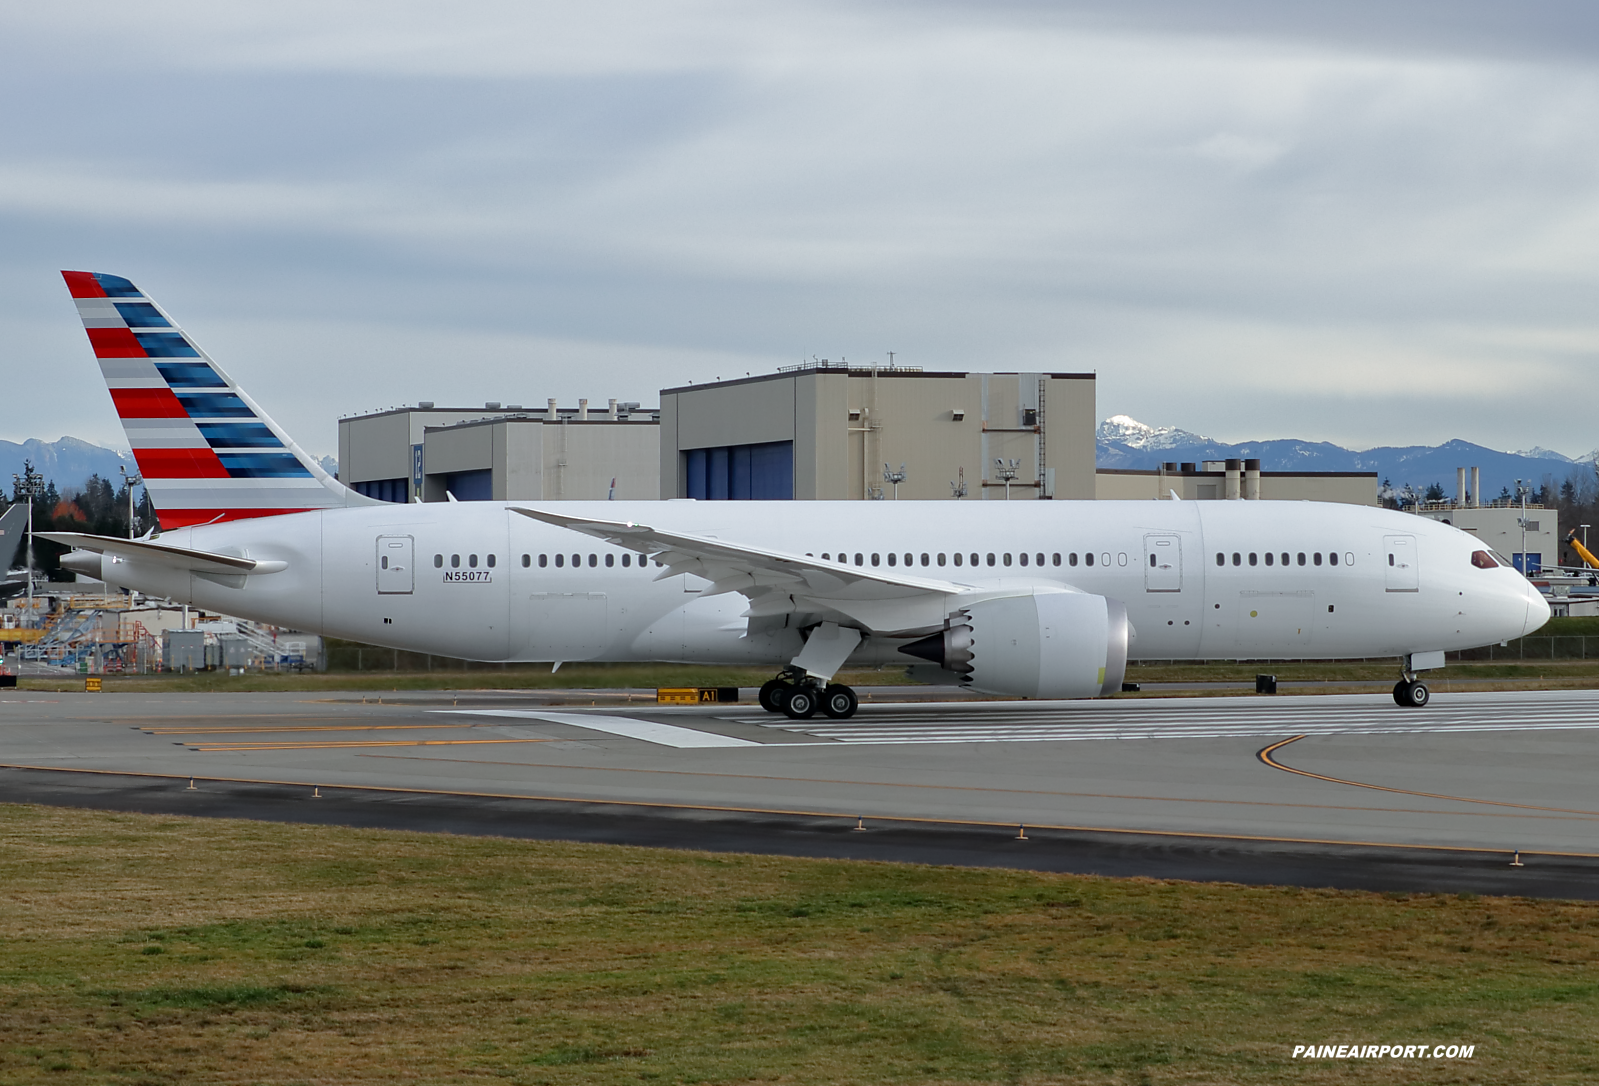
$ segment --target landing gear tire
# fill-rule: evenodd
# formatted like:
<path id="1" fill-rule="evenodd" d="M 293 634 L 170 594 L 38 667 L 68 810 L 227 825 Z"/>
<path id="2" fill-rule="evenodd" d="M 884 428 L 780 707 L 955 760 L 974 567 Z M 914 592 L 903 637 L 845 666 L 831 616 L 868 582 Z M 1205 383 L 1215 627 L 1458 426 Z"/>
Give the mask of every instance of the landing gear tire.
<path id="1" fill-rule="evenodd" d="M 854 715 L 858 706 L 858 698 L 850 687 L 840 684 L 834 684 L 827 686 L 823 693 L 821 707 L 826 716 L 833 719 L 846 719 Z"/>
<path id="2" fill-rule="evenodd" d="M 822 699 L 817 690 L 808 686 L 794 686 L 791 690 L 782 707 L 783 714 L 792 719 L 807 719 L 813 716 L 819 707 Z"/>
<path id="3" fill-rule="evenodd" d="M 1418 708 L 1425 707 L 1430 699 L 1430 692 L 1427 686 L 1419 681 L 1400 680 L 1394 688 L 1393 693 L 1394 700 L 1399 706 L 1407 708 Z"/>
<path id="4" fill-rule="evenodd" d="M 782 713 L 789 694 L 793 690 L 793 685 L 780 679 L 774 679 L 763 684 L 759 691 L 758 698 L 760 706 L 769 713 Z"/>

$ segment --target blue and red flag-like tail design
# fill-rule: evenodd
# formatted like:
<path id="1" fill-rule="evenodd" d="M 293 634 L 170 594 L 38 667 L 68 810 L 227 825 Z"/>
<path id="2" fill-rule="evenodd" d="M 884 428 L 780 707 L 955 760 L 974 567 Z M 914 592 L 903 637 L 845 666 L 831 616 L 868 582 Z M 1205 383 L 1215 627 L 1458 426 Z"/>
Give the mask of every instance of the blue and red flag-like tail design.
<path id="1" fill-rule="evenodd" d="M 63 271 L 163 529 L 372 503 L 329 476 L 152 301 L 125 278 L 101 273 Z"/>

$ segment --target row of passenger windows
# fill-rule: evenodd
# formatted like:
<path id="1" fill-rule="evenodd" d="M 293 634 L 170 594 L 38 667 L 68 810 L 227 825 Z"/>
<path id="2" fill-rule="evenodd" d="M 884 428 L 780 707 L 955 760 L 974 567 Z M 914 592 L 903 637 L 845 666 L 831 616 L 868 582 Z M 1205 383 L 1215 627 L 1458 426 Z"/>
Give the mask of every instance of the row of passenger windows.
<path id="1" fill-rule="evenodd" d="M 1232 552 L 1230 558 L 1232 566 L 1239 566 L 1245 564 L 1246 559 L 1249 566 L 1258 566 L 1263 558 L 1265 566 L 1281 565 L 1286 567 L 1292 564 L 1322 566 L 1324 561 L 1323 552 L 1297 552 L 1293 554 L 1289 552 L 1266 552 L 1262 555 L 1252 551 L 1246 555 L 1240 552 Z M 1324 556 L 1327 565 L 1336 566 L 1340 565 L 1340 555 L 1336 552 L 1329 552 Z M 1223 552 L 1217 552 L 1215 557 L 1217 566 L 1224 566 L 1228 564 L 1228 555 Z M 1355 559 L 1353 552 L 1347 552 L 1342 556 L 1345 566 L 1353 566 Z"/>
<path id="2" fill-rule="evenodd" d="M 1046 566 L 1045 552 L 1012 554 L 1008 553 L 924 553 L 919 556 L 920 566 L 987 566 Z M 1233 552 L 1230 557 L 1232 566 L 1258 566 L 1263 556 L 1265 566 L 1324 565 L 1323 552 L 1280 552 L 1250 553 Z M 1054 566 L 1096 566 L 1096 555 L 1092 552 L 1064 554 L 1057 552 L 1048 556 L 1047 563 Z M 855 552 L 852 557 L 854 566 L 882 566 L 885 555 L 878 553 Z M 915 553 L 888 552 L 885 563 L 891 567 L 901 564 L 908 567 L 918 565 Z M 556 568 L 583 566 L 585 555 L 556 553 L 552 559 Z M 634 564 L 635 555 L 624 552 L 620 557 L 620 565 L 627 569 Z M 1097 564 L 1108 567 L 1112 562 L 1111 552 L 1101 552 L 1097 557 Z M 1337 552 L 1327 552 L 1324 560 L 1331 566 L 1338 566 L 1341 558 Z M 616 553 L 608 553 L 602 557 L 605 568 L 618 565 Z M 592 568 L 601 565 L 601 555 L 589 553 L 585 564 Z M 466 558 L 468 568 L 479 568 L 479 554 L 468 554 Z M 1228 565 L 1228 554 L 1217 551 L 1215 558 L 1217 567 Z M 1116 566 L 1127 566 L 1129 556 L 1123 551 L 1115 555 Z M 461 568 L 461 554 L 450 554 L 450 568 Z M 486 568 L 495 568 L 497 561 L 496 555 L 488 554 L 484 557 Z M 538 568 L 550 566 L 550 555 L 538 554 Z M 444 554 L 434 554 L 434 568 L 442 568 L 445 562 Z M 841 564 L 850 564 L 851 554 L 840 552 L 837 559 Z M 525 569 L 532 565 L 532 555 L 522 554 L 521 563 Z M 652 559 L 638 555 L 638 568 L 646 568 Z M 1354 554 L 1347 551 L 1343 557 L 1345 566 L 1354 564 Z M 823 552 L 820 558 L 832 561 L 830 552 Z M 1155 565 L 1157 556 L 1149 555 L 1149 563 Z M 656 567 L 662 567 L 660 560 L 653 560 Z"/>
<path id="3" fill-rule="evenodd" d="M 603 554 L 603 566 L 612 568 L 618 564 L 617 555 L 613 553 Z M 620 565 L 626 569 L 634 564 L 635 556 L 631 553 L 623 553 L 620 557 Z M 553 563 L 556 568 L 563 568 L 568 562 L 568 555 L 558 553 L 553 556 Z M 587 556 L 587 567 L 596 567 L 600 565 L 602 556 L 590 552 Z M 575 568 L 584 565 L 584 555 L 575 553 L 570 555 L 570 565 Z M 538 568 L 546 568 L 550 563 L 550 556 L 546 554 L 538 554 L 537 559 Z M 651 560 L 644 556 L 637 556 L 637 566 L 642 569 L 647 567 Z M 531 556 L 525 553 L 522 557 L 523 568 L 531 565 Z M 654 565 L 659 568 L 664 564 L 658 560 L 654 560 Z"/>
<path id="4" fill-rule="evenodd" d="M 1079 555 L 1075 553 L 1054 553 L 1048 556 L 1042 552 L 1013 554 L 1007 553 L 933 554 L 924 552 L 919 555 L 919 564 L 924 567 L 934 565 L 942 567 L 951 562 L 955 566 L 1012 566 L 1013 562 L 1024 567 L 1031 565 L 1042 567 L 1047 564 L 1079 566 Z M 907 552 L 902 554 L 891 552 L 886 554 L 857 552 L 853 554 L 853 565 L 881 566 L 885 558 L 887 566 L 913 566 L 917 564 L 917 555 Z M 1097 556 L 1098 565 L 1109 566 L 1113 560 L 1110 552 L 1103 552 Z M 1090 552 L 1081 556 L 1082 564 L 1092 567 L 1096 564 L 1096 555 Z M 836 560 L 843 564 L 850 564 L 852 555 L 840 551 Z M 1123 566 L 1128 564 L 1128 554 L 1120 553 L 1116 555 L 1116 564 Z M 830 552 L 823 552 L 820 556 L 823 560 L 832 561 Z"/>

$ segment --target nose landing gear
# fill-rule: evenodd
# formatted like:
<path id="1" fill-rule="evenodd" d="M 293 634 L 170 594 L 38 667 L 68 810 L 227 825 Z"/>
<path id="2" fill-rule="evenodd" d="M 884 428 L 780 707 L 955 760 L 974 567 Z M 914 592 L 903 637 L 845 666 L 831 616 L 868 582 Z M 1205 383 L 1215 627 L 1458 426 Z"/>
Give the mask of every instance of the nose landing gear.
<path id="1" fill-rule="evenodd" d="M 1393 698 L 1398 706 L 1410 708 L 1420 708 L 1426 706 L 1430 699 L 1430 691 L 1426 684 L 1418 680 L 1412 679 L 1401 679 L 1393 689 Z"/>

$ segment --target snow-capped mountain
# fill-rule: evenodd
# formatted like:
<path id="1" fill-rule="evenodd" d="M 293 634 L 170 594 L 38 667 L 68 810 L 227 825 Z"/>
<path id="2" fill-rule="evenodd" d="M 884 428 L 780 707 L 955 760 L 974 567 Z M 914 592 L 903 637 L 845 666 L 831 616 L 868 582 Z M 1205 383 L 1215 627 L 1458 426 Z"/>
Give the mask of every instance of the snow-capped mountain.
<path id="1" fill-rule="evenodd" d="M 1565 463 L 1576 463 L 1580 462 L 1555 451 L 1536 446 L 1528 450 L 1514 451 L 1512 455 L 1533 459 L 1544 459 L 1557 461 Z"/>
<path id="2" fill-rule="evenodd" d="M 1357 452 L 1328 442 L 1282 439 L 1228 444 L 1173 427 L 1153 427 L 1121 414 L 1105 420 L 1098 429 L 1098 468 L 1155 470 L 1162 462 L 1195 462 L 1228 459 L 1259 459 L 1264 471 L 1339 472 L 1373 472 L 1396 493 L 1408 485 L 1418 492 L 1437 482 L 1449 496 L 1454 494 L 1457 467 L 1480 467 L 1484 499 L 1490 499 L 1513 487 L 1517 479 L 1527 480 L 1535 487 L 1547 482 L 1556 487 L 1572 476 L 1594 485 L 1595 455 L 1576 460 L 1540 448 L 1511 454 L 1457 439 L 1435 446 L 1381 447 Z"/>
<path id="3" fill-rule="evenodd" d="M 1133 448 L 1148 450 L 1156 450 L 1204 444 L 1209 443 L 1210 439 L 1175 427 L 1151 427 L 1126 415 L 1116 415 L 1104 420 L 1096 430 L 1096 439 L 1101 442 L 1114 442 Z"/>

